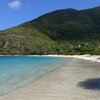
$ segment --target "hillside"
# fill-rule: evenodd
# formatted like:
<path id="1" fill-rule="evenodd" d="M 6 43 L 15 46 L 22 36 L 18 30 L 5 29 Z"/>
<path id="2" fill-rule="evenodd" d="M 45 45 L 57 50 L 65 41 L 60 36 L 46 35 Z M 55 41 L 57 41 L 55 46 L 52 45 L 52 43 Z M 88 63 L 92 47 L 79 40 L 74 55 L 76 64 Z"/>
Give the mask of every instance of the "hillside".
<path id="1" fill-rule="evenodd" d="M 27 22 L 16 27 L 11 28 L 3 31 L 0 31 L 0 54 L 5 54 L 15 55 L 19 54 L 21 55 L 40 54 L 98 54 L 96 55 L 100 54 L 100 7 L 97 7 L 89 9 L 85 10 L 81 10 L 69 9 L 59 10 L 43 15 L 36 19 L 29 22 Z"/>

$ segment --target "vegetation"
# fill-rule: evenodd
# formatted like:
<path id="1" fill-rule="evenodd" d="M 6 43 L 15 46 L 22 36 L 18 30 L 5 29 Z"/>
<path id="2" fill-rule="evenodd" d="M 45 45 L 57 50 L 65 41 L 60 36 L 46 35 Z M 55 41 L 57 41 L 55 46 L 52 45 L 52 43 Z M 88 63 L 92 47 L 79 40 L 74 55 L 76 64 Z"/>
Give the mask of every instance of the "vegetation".
<path id="1" fill-rule="evenodd" d="M 81 10 L 81 11 L 73 9 L 68 9 L 55 11 L 44 15 L 36 19 L 18 26 L 2 31 L 0 31 L 0 54 L 7 55 L 18 55 L 16 54 L 23 55 L 31 55 L 35 54 L 39 55 L 46 54 L 71 54 L 69 55 L 78 54 L 93 54 L 100 55 L 100 7 L 98 7 L 94 8 L 85 10 Z"/>

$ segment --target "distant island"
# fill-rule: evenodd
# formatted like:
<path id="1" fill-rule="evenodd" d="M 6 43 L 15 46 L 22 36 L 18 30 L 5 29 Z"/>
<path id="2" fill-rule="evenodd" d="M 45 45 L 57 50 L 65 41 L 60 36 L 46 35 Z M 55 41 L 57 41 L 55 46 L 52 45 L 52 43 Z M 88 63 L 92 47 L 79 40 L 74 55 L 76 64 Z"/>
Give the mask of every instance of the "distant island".
<path id="1" fill-rule="evenodd" d="M 85 10 L 81 10 L 69 9 L 59 10 L 43 15 L 36 19 L 31 21 L 12 28 L 6 30 L 0 31 L 0 55 L 42 55 L 55 54 L 60 55 L 58 54 L 65 55 L 81 55 L 85 54 L 100 55 L 100 6 L 98 7 L 97 7 Z"/>

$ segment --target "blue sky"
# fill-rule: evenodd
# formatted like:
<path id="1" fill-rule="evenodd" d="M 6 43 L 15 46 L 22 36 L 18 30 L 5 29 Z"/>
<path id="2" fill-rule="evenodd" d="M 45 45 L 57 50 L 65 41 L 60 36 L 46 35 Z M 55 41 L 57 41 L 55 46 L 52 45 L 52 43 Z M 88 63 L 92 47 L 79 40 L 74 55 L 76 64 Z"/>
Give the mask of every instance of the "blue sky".
<path id="1" fill-rule="evenodd" d="M 39 16 L 52 11 L 59 9 L 73 8 L 78 9 L 85 9 L 94 7 L 99 6 L 100 6 L 100 0 L 1 0 L 0 3 L 0 30 L 7 29 L 7 28 L 15 26 L 33 19 L 38 17 Z"/>

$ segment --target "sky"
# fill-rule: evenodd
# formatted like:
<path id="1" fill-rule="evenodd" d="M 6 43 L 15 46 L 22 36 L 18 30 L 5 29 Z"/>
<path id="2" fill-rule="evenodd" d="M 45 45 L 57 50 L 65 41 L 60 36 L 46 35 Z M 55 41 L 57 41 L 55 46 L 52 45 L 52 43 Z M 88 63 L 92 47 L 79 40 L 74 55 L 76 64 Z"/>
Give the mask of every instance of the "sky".
<path id="1" fill-rule="evenodd" d="M 55 10 L 62 9 L 72 8 L 80 10 L 83 9 L 91 8 L 93 7 L 100 6 L 100 0 L 0 0 L 0 14 L 1 12 L 0 17 L 0 30 L 3 30 L 11 27 L 16 26 L 23 23 L 34 19 L 44 14 Z"/>

